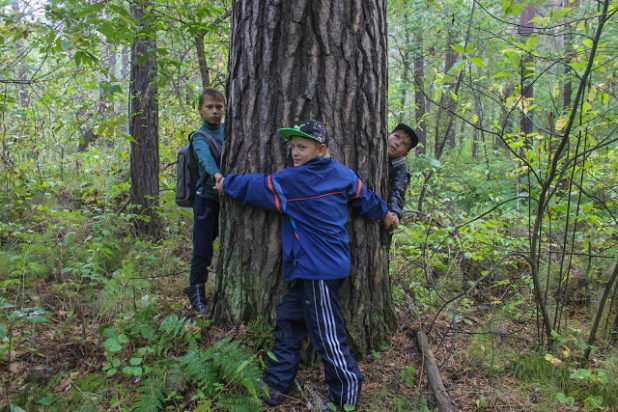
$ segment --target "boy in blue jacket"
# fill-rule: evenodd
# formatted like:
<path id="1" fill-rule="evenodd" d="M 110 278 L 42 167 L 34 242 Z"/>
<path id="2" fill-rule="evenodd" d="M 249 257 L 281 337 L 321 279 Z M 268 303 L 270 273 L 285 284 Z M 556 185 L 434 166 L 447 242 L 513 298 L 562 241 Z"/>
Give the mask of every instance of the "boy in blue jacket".
<path id="1" fill-rule="evenodd" d="M 353 405 L 357 403 L 363 377 L 350 351 L 344 320 L 340 307 L 339 289 L 350 271 L 349 237 L 346 228 L 349 203 L 363 217 L 370 220 L 383 220 L 388 228 L 397 221 L 396 215 L 387 211 L 387 205 L 374 193 L 366 188 L 353 171 L 339 162 L 325 157 L 327 150 L 327 135 L 325 126 L 317 121 L 307 121 L 290 128 L 283 128 L 278 131 L 283 138 L 290 141 L 294 166 L 271 175 L 256 174 L 240 175 L 230 174 L 217 181 L 216 189 L 245 205 L 250 205 L 282 213 L 282 243 L 285 281 L 290 288 L 278 306 L 273 353 L 276 359 L 269 359 L 262 380 L 267 389 L 266 404 L 277 405 L 283 401 L 283 396 L 292 388 L 299 365 L 301 344 L 308 334 L 314 348 L 323 361 L 326 380 L 330 389 L 329 397 L 322 406 L 323 410 L 330 410 L 327 403 L 331 402 L 341 411 L 345 404 Z"/>

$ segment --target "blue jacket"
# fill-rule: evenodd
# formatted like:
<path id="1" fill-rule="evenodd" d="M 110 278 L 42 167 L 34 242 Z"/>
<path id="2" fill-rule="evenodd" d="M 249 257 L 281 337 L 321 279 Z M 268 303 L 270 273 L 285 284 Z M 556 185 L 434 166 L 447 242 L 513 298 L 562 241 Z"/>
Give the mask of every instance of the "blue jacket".
<path id="1" fill-rule="evenodd" d="M 368 190 L 352 170 L 337 161 L 327 158 L 318 157 L 300 166 L 290 167 L 271 175 L 255 174 L 226 176 L 223 188 L 225 193 L 244 205 L 248 204 L 271 211 L 277 211 L 282 214 L 282 243 L 285 281 L 289 282 L 295 279 L 327 280 L 348 277 L 350 270 L 349 236 L 345 226 L 348 220 L 348 207 L 350 203 L 357 213 L 369 220 L 380 220 L 387 214 L 387 204 L 373 192 Z"/>

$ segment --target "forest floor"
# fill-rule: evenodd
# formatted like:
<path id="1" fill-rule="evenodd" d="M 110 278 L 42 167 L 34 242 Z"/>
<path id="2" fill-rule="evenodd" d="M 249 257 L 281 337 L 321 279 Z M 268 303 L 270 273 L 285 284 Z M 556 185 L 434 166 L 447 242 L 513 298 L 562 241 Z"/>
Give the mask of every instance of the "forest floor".
<path id="1" fill-rule="evenodd" d="M 12 353 L 10 364 L 1 370 L 0 411 L 8 398 L 6 390 L 15 394 L 38 382 L 44 387 L 52 379 L 56 379 L 53 388 L 54 393 L 70 390 L 74 382 L 91 372 L 99 373 L 105 361 L 104 347 L 96 342 L 98 328 L 114 319 L 98 318 L 98 322 L 90 322 L 79 312 L 68 318 L 66 302 L 39 289 L 40 303 L 48 312 L 48 323 L 33 325 L 37 332 L 30 331 L 27 343 Z M 362 394 L 357 408 L 361 411 L 396 411 L 423 410 L 425 402 L 431 410 L 436 410 L 434 398 L 426 378 L 422 357 L 417 347 L 414 333 L 418 322 L 405 308 L 398 308 L 399 330 L 392 336 L 390 349 L 374 353 L 360 363 L 364 378 Z M 494 374 L 494 379 L 485 375 L 482 368 L 475 367 L 467 356 L 468 335 L 458 333 L 455 346 L 451 351 L 446 348 L 453 345 L 453 336 L 448 334 L 448 321 L 439 317 L 434 323 L 432 331 L 428 334 L 438 365 L 443 365 L 441 375 L 449 396 L 460 411 L 532 411 L 539 400 L 534 390 L 522 392 L 520 384 L 506 373 Z M 266 411 L 310 411 L 316 407 L 316 400 L 328 393 L 320 364 L 301 368 L 297 378 L 297 389 L 291 392 L 282 405 L 275 407 L 267 407 Z M 181 291 L 184 277 L 161 282 L 157 287 L 173 292 L 159 298 L 159 304 L 186 314 L 188 303 Z M 207 344 L 235 334 L 242 338 L 243 327 L 228 330 L 212 327 L 207 332 Z M 54 378 L 59 371 L 63 371 L 61 380 Z M 12 331 L 12 336 L 17 337 L 21 331 Z"/>

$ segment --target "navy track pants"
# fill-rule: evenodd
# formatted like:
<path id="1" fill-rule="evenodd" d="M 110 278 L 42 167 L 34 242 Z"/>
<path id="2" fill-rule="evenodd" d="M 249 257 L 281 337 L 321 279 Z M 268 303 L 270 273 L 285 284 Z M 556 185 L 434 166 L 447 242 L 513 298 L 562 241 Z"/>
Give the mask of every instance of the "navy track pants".
<path id="1" fill-rule="evenodd" d="M 308 333 L 314 349 L 323 361 L 326 381 L 330 389 L 330 399 L 335 405 L 356 404 L 360 393 L 363 377 L 357 364 L 351 354 L 344 320 L 340 307 L 339 288 L 345 279 L 329 280 L 313 280 L 297 279 L 291 283 L 289 290 L 278 306 L 275 333 L 275 343 L 272 351 L 277 360 L 269 359 L 262 379 L 269 387 L 286 394 L 293 385 L 299 365 L 301 345 Z"/>
<path id="2" fill-rule="evenodd" d="M 190 285 L 203 284 L 208 280 L 208 266 L 211 264 L 213 255 L 213 243 L 218 235 L 218 218 L 220 206 L 218 201 L 203 196 L 197 192 L 193 207 L 194 216 L 193 239 L 193 253 L 191 262 L 190 279 Z"/>

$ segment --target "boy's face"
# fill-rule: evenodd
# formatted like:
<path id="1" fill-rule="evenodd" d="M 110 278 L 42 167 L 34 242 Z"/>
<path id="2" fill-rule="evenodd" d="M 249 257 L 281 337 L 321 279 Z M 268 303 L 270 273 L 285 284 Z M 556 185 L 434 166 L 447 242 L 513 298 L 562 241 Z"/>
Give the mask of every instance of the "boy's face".
<path id="1" fill-rule="evenodd" d="M 205 97 L 198 109 L 200 115 L 203 120 L 211 124 L 216 125 L 220 124 L 225 113 L 225 107 L 224 102 L 218 99 L 213 99 L 209 97 Z"/>
<path id="2" fill-rule="evenodd" d="M 388 136 L 387 142 L 388 148 L 388 154 L 390 158 L 396 158 L 403 157 L 407 155 L 411 144 L 411 140 L 410 136 L 406 134 L 403 130 L 396 130 Z"/>
<path id="3" fill-rule="evenodd" d="M 312 139 L 299 136 L 294 136 L 290 138 L 291 148 L 291 152 L 294 166 L 299 166 L 318 156 L 324 157 L 326 153 L 326 145 L 320 143 Z"/>

